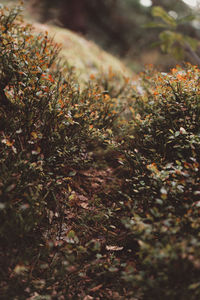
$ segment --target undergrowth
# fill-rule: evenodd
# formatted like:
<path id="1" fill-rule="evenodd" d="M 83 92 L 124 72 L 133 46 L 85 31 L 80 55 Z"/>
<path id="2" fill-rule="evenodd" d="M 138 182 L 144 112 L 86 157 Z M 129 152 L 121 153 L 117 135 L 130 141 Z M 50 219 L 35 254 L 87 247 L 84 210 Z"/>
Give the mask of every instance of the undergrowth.
<path id="1" fill-rule="evenodd" d="M 46 34 L 32 35 L 32 26 L 24 24 L 20 14 L 21 7 L 10 9 L 3 7 L 0 12 L 0 186 L 0 257 L 1 299 L 145 299 L 200 299 L 200 262 L 199 209 L 200 205 L 199 174 L 199 156 L 200 144 L 199 127 L 200 109 L 199 68 L 195 66 L 178 67 L 167 74 L 148 69 L 142 74 L 136 86 L 125 77 L 121 86 L 112 72 L 92 78 L 84 89 L 80 89 L 78 79 L 72 70 L 60 64 L 58 59 L 59 47 Z"/>

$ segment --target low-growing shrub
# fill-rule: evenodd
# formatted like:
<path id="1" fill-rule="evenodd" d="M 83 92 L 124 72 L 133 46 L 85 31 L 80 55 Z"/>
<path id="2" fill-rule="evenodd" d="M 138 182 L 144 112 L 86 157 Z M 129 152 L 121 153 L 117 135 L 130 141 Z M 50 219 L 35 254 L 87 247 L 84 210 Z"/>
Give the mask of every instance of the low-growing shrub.
<path id="1" fill-rule="evenodd" d="M 144 299 L 198 299 L 200 295 L 199 278 L 200 274 L 199 237 L 199 182 L 200 176 L 199 163 L 200 146 L 199 125 L 200 121 L 199 108 L 200 93 L 199 88 L 199 77 L 200 71 L 198 67 L 188 65 L 184 69 L 179 67 L 175 68 L 168 74 L 158 73 L 148 69 L 143 76 L 143 89 L 140 95 L 136 95 L 134 104 L 131 108 L 133 119 L 126 127 L 123 132 L 125 136 L 121 144 L 125 157 L 123 162 L 129 170 L 125 180 L 126 195 L 129 199 L 131 216 L 123 219 L 124 225 L 128 228 L 134 242 L 138 242 L 138 249 L 135 256 L 136 266 L 127 265 L 122 277 L 134 287 L 134 293 L 138 292 L 138 296 Z"/>
<path id="2" fill-rule="evenodd" d="M 200 247 L 199 222 L 200 192 L 199 185 L 200 145 L 199 126 L 200 110 L 199 67 L 188 65 L 184 68 L 177 67 L 168 74 L 159 73 L 150 68 L 141 74 L 135 90 L 131 81 L 124 77 L 124 85 L 118 86 L 111 71 L 107 76 L 97 75 L 81 90 L 76 75 L 68 68 L 59 64 L 58 53 L 60 48 L 45 34 L 33 35 L 31 26 L 24 24 L 19 14 L 20 8 L 11 9 L 1 8 L 0 15 L 0 198 L 0 263 L 1 299 L 136 299 L 140 300 L 163 299 L 197 300 L 200 296 Z"/>
<path id="3" fill-rule="evenodd" d="M 43 287 L 43 294 L 52 283 L 52 278 L 63 271 L 67 273 L 66 268 L 70 266 L 70 258 L 68 258 L 64 268 L 62 258 L 52 267 L 55 254 L 54 251 L 62 231 L 63 221 L 67 217 L 64 212 L 75 200 L 75 184 L 77 175 L 79 171 L 89 167 L 93 158 L 90 148 L 102 143 L 114 121 L 116 117 L 118 106 L 114 97 L 110 96 L 108 91 L 104 91 L 104 87 L 91 82 L 81 92 L 77 80 L 71 71 L 59 65 L 58 57 L 59 47 L 49 39 L 47 34 L 32 35 L 32 26 L 24 24 L 19 14 L 21 7 L 9 9 L 5 8 L 0 9 L 0 94 L 0 200 L 0 212 L 1 226 L 0 231 L 1 275 L 1 288 L 6 299 L 27 299 L 29 294 L 41 289 L 38 285 Z M 66 247 L 66 257 L 71 256 L 70 243 L 68 252 Z M 73 240 L 75 234 L 72 230 L 69 240 Z"/>

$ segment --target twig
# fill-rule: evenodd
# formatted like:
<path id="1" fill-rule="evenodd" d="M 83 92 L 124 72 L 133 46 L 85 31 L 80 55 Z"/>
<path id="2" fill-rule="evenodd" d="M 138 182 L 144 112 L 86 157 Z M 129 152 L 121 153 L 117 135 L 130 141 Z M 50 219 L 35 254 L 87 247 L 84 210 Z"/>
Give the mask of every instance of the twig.
<path id="1" fill-rule="evenodd" d="M 196 63 L 200 66 L 200 58 L 197 54 L 191 47 L 187 42 L 185 42 L 184 47 L 185 51 L 189 53 L 189 54 Z"/>

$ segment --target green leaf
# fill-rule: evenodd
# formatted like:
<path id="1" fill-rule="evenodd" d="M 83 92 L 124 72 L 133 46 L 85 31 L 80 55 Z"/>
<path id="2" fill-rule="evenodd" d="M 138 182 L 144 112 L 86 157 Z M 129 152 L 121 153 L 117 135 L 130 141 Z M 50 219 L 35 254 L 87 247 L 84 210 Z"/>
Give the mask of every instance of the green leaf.
<path id="1" fill-rule="evenodd" d="M 70 178 L 71 177 L 75 176 L 77 172 L 76 171 L 72 171 L 70 172 L 69 173 Z"/>
<path id="2" fill-rule="evenodd" d="M 176 28 L 177 24 L 175 19 L 166 12 L 163 8 L 159 6 L 156 6 L 152 8 L 152 16 L 156 17 L 160 17 L 165 23 L 172 27 Z"/>
<path id="3" fill-rule="evenodd" d="M 189 289 L 192 290 L 196 289 L 200 287 L 200 282 L 196 282 L 198 283 L 194 283 L 190 285 L 189 284 Z"/>
<path id="4" fill-rule="evenodd" d="M 154 22 L 150 22 L 145 24 L 141 27 L 144 28 L 166 28 L 169 26 L 165 25 L 167 24 Z"/>
<path id="5" fill-rule="evenodd" d="M 192 38 L 188 36 L 184 36 L 185 41 L 190 45 L 193 50 L 196 50 L 199 43 L 200 42 L 196 39 Z"/>
<path id="6" fill-rule="evenodd" d="M 162 43 L 161 46 L 162 51 L 178 56 L 178 54 L 182 54 L 183 53 L 181 49 L 181 45 L 184 44 L 184 38 L 181 34 L 168 30 L 167 30 L 160 33 L 159 37 Z M 176 47 L 177 47 L 177 49 L 173 49 Z"/>
<path id="7" fill-rule="evenodd" d="M 179 46 L 175 46 L 177 47 L 173 47 L 171 50 L 172 55 L 176 58 L 175 59 L 179 60 L 183 60 L 184 58 L 184 50 Z"/>
<path id="8" fill-rule="evenodd" d="M 193 15 L 189 15 L 184 17 L 183 17 L 177 20 L 177 23 L 180 24 L 181 24 L 193 21 L 193 19 L 194 21 L 196 17 Z"/>

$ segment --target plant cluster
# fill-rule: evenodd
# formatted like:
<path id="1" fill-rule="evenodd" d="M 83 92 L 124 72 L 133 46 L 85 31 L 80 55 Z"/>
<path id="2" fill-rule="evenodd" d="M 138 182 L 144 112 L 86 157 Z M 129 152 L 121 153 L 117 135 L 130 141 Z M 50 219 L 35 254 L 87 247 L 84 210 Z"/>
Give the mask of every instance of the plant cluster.
<path id="1" fill-rule="evenodd" d="M 159 35 L 159 44 L 162 51 L 171 55 L 175 57 L 177 60 L 182 61 L 187 54 L 188 59 L 194 63 L 200 65 L 200 60 L 198 52 L 198 48 L 199 44 L 198 39 L 192 37 L 180 31 L 180 29 L 184 24 L 195 20 L 195 16 L 191 15 L 180 17 L 175 13 L 175 15 L 169 13 L 160 6 L 156 6 L 152 8 L 152 16 L 155 18 L 160 18 L 162 22 L 152 22 L 146 25 L 147 27 L 158 28 L 162 28 L 163 30 Z"/>
<path id="2" fill-rule="evenodd" d="M 199 67 L 189 65 L 184 69 L 179 67 L 172 69 L 169 74 L 153 72 L 149 69 L 143 76 L 143 93 L 136 97 L 132 110 L 133 116 L 132 124 L 127 125 L 124 133 L 126 137 L 121 145 L 123 147 L 126 158 L 124 162 L 129 170 L 129 174 L 126 178 L 126 192 L 129 199 L 132 216 L 123 219 L 123 223 L 129 230 L 133 240 L 137 241 L 139 249 L 136 253 L 136 265 L 128 267 L 123 273 L 124 279 L 132 284 L 134 291 L 138 290 L 138 295 L 142 295 L 142 299 L 198 299 L 200 291 L 199 279 L 200 273 L 199 264 L 200 260 L 199 251 L 200 247 L 199 234 L 199 181 L 200 177 L 199 164 L 200 145 L 199 124 L 200 120 L 199 107 L 199 98 L 200 94 L 199 85 Z"/>
<path id="3" fill-rule="evenodd" d="M 109 90 L 104 91 L 104 84 L 89 83 L 87 87 L 81 91 L 71 70 L 60 66 L 57 58 L 59 51 L 59 46 L 54 44 L 45 34 L 33 35 L 31 26 L 24 24 L 19 14 L 21 7 L 10 9 L 5 7 L 0 10 L 0 86 L 0 167 L 1 171 L 0 178 L 0 210 L 1 226 L 0 230 L 1 250 L 1 289 L 5 298 L 13 299 L 17 297 L 24 300 L 34 287 L 40 284 L 35 280 L 43 274 L 52 274 L 57 271 L 53 266 L 54 247 L 62 232 L 62 226 L 67 213 L 63 212 L 76 202 L 76 196 L 84 200 L 84 195 L 76 195 L 74 185 L 76 174 L 90 165 L 93 160 L 91 149 L 95 148 L 98 143 L 102 144 L 101 137 L 101 131 L 106 137 L 116 117 L 118 105 L 115 98 L 109 95 Z M 66 229 L 67 232 L 73 236 L 73 231 Z M 51 275 L 48 275 L 50 279 L 48 284 L 51 285 Z"/>
<path id="4" fill-rule="evenodd" d="M 93 76 L 84 89 L 80 89 L 76 75 L 69 69 L 60 65 L 58 60 L 59 46 L 43 34 L 33 35 L 31 26 L 24 24 L 19 14 L 21 7 L 8 10 L 5 6 L 0 12 L 0 213 L 1 224 L 0 231 L 0 290 L 2 299 L 85 299 L 135 299 L 142 300 L 161 299 L 200 299 L 200 244 L 199 223 L 200 191 L 199 187 L 200 171 L 200 141 L 199 128 L 200 108 L 199 67 L 189 65 L 172 69 L 170 73 L 159 73 L 150 68 L 141 74 L 136 87 L 124 77 L 124 84 L 117 87 L 114 74 L 110 71 L 107 76 Z"/>

